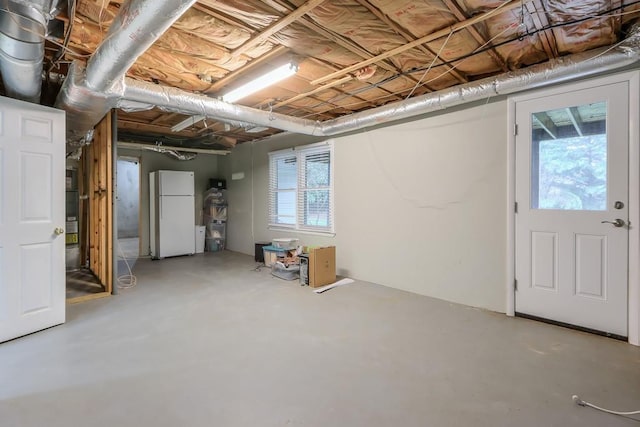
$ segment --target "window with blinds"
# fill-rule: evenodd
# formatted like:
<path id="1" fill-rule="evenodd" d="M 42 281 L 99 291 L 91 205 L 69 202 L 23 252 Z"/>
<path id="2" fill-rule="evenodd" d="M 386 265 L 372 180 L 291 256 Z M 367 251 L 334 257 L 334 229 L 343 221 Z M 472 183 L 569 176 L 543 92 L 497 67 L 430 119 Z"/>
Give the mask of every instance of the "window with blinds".
<path id="1" fill-rule="evenodd" d="M 333 166 L 332 162 L 333 146 L 331 142 L 322 143 L 269 153 L 269 225 L 273 227 L 295 229 L 295 230 L 333 233 Z"/>

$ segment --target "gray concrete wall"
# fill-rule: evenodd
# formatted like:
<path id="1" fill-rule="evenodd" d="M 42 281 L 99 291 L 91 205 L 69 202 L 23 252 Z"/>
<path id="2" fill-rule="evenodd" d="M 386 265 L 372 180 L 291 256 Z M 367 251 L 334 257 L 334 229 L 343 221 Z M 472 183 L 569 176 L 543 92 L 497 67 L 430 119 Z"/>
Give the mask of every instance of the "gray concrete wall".
<path id="1" fill-rule="evenodd" d="M 129 238 L 138 237 L 139 231 L 139 218 L 140 214 L 139 210 L 140 194 L 140 175 L 139 158 L 123 158 L 117 159 L 117 216 L 118 238 Z"/>

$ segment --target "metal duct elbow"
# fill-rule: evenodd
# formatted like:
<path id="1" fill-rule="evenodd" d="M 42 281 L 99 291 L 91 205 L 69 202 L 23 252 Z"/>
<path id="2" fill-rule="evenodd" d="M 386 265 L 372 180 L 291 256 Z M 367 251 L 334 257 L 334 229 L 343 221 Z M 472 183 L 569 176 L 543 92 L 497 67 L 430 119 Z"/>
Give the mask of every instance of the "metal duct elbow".
<path id="1" fill-rule="evenodd" d="M 56 100 L 55 107 L 66 110 L 67 140 L 73 145 L 86 139 L 87 133 L 93 130 L 94 126 L 102 119 L 109 110 L 115 107 L 123 90 L 122 83 L 111 88 L 110 92 L 99 93 L 87 88 L 84 70 L 80 63 L 73 62 Z"/>
<path id="2" fill-rule="evenodd" d="M 30 5 L 26 2 L 17 2 L 5 0 L 0 0 L 0 71 L 6 92 L 10 97 L 36 103 L 40 102 L 40 97 L 42 81 L 42 68 L 44 53 L 44 43 L 48 18 L 36 4 Z"/>

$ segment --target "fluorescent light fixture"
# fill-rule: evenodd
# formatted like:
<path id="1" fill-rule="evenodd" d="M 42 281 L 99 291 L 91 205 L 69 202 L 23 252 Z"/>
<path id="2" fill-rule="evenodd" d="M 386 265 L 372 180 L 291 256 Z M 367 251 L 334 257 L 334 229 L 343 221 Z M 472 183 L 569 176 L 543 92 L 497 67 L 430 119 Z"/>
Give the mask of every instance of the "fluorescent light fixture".
<path id="1" fill-rule="evenodd" d="M 222 96 L 222 100 L 226 102 L 232 103 L 236 101 L 261 90 L 282 80 L 295 74 L 298 69 L 297 64 L 291 62 L 272 70 L 233 90 Z"/>
<path id="2" fill-rule="evenodd" d="M 174 132 L 179 132 L 190 126 L 192 126 L 199 121 L 205 119 L 205 116 L 199 115 L 194 115 L 171 127 L 171 131 Z"/>

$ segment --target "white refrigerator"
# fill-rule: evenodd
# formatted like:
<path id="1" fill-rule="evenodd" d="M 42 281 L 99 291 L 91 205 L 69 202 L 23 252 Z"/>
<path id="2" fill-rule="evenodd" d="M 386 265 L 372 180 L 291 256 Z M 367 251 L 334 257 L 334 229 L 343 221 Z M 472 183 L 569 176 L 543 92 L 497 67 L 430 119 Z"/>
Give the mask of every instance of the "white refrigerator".
<path id="1" fill-rule="evenodd" d="M 174 256 L 195 254 L 195 213 L 194 190 L 194 171 L 175 171 L 161 170 L 149 173 L 150 203 L 150 253 L 152 259 L 159 259 Z"/>

